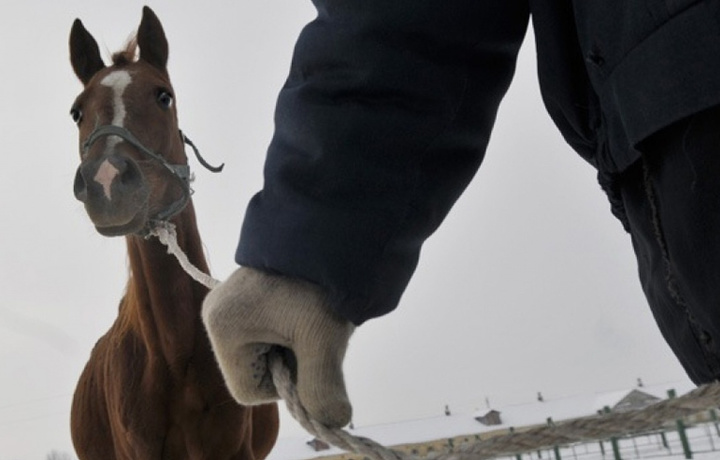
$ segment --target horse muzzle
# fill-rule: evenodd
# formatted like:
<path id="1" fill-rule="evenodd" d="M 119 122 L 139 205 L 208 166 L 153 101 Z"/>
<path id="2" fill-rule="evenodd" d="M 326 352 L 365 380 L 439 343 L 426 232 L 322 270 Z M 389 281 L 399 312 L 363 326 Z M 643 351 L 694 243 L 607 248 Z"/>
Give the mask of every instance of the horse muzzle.
<path id="1" fill-rule="evenodd" d="M 84 161 L 77 170 L 74 182 L 74 193 L 76 198 L 84 203 L 86 211 L 99 233 L 109 236 L 115 236 L 138 232 L 143 229 L 147 220 L 149 195 L 149 187 L 138 165 L 130 158 L 118 153 L 108 154 L 95 159 Z"/>

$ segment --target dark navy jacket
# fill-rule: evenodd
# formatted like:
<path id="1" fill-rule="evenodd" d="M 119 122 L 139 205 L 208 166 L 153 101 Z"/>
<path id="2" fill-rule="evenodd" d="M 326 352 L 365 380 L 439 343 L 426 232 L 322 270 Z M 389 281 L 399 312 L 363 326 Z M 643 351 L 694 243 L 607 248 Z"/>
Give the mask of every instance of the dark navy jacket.
<path id="1" fill-rule="evenodd" d="M 512 78 L 516 57 L 531 14 L 537 42 L 539 76 L 546 108 L 570 145 L 602 173 L 619 173 L 638 158 L 637 146 L 644 138 L 679 119 L 720 102 L 718 1 L 664 0 L 314 0 L 319 16 L 304 29 L 297 43 L 290 75 L 279 96 L 276 113 L 276 131 L 267 155 L 264 187 L 249 204 L 236 257 L 237 263 L 314 281 L 333 293 L 337 312 L 357 325 L 394 309 L 414 271 L 423 242 L 439 225 L 475 173 L 482 160 L 498 106 Z"/>

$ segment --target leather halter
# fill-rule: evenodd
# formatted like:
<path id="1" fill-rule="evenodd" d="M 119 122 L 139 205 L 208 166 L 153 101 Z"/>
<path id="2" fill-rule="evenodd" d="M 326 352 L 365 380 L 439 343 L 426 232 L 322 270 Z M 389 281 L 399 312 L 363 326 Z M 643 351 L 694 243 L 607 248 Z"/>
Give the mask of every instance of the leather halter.
<path id="1" fill-rule="evenodd" d="M 154 227 L 159 222 L 166 222 L 185 208 L 193 192 L 190 186 L 192 177 L 189 164 L 171 164 L 163 157 L 145 146 L 128 130 L 123 127 L 115 125 L 102 125 L 95 128 L 83 143 L 83 153 L 87 154 L 92 145 L 102 137 L 117 136 L 130 144 L 140 152 L 157 162 L 171 173 L 173 177 L 177 179 L 182 191 L 182 196 L 155 216 L 149 219 L 149 228 Z M 204 160 L 191 140 L 180 131 L 179 133 L 184 144 L 190 145 L 201 165 L 212 172 L 221 172 L 225 164 L 216 167 L 211 166 Z M 150 229 L 145 229 L 142 233 L 146 233 Z"/>

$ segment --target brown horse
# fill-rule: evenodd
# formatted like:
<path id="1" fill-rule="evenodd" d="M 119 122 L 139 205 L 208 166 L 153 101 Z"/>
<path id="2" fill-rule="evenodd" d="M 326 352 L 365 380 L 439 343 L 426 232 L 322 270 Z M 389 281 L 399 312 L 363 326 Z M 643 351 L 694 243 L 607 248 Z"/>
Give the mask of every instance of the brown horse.
<path id="1" fill-rule="evenodd" d="M 171 220 L 177 229 L 178 243 L 194 265 L 208 272 L 190 198 L 189 174 L 182 136 L 179 132 L 173 93 L 166 68 L 168 47 L 163 28 L 154 13 L 145 7 L 137 36 L 123 52 L 114 54 L 112 66 L 105 67 L 96 42 L 77 19 L 69 36 L 72 68 L 85 87 L 70 112 L 79 128 L 81 162 L 75 177 L 74 191 L 101 235 L 126 235 L 130 274 L 117 319 L 106 334 L 97 342 L 79 381 L 72 404 L 71 427 L 73 442 L 80 460 L 180 460 L 185 459 L 254 460 L 266 457 L 277 438 L 278 416 L 276 405 L 241 407 L 231 397 L 224 384 L 200 318 L 201 303 L 208 290 L 191 279 L 155 238 L 145 238 L 156 222 Z"/>

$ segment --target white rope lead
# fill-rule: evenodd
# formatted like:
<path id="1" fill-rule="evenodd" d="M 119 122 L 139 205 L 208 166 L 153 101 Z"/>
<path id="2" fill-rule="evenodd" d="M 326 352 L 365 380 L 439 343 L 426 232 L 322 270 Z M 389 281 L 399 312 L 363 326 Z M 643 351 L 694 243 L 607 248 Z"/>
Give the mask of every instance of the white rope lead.
<path id="1" fill-rule="evenodd" d="M 174 224 L 165 221 L 157 223 L 150 231 L 150 236 L 156 236 L 161 243 L 167 246 L 169 254 L 174 255 L 186 273 L 194 279 L 208 288 L 212 289 L 221 283 L 220 281 L 205 273 L 192 264 L 189 260 L 187 256 L 178 245 L 176 229 Z"/>

